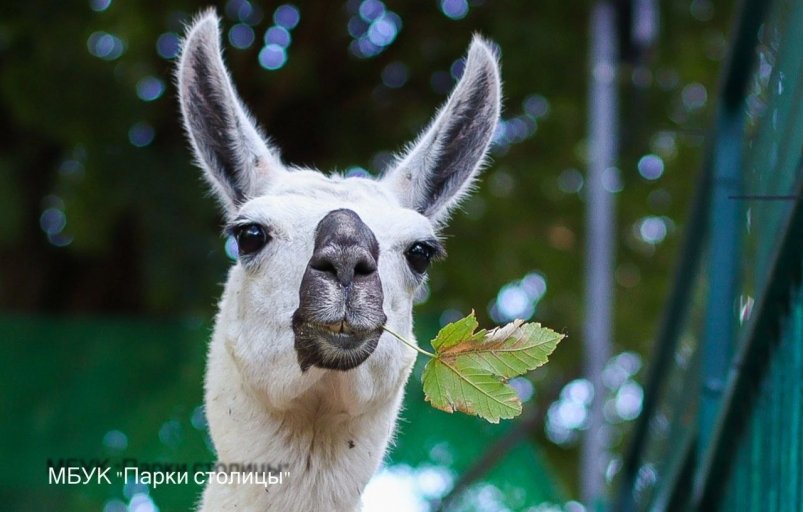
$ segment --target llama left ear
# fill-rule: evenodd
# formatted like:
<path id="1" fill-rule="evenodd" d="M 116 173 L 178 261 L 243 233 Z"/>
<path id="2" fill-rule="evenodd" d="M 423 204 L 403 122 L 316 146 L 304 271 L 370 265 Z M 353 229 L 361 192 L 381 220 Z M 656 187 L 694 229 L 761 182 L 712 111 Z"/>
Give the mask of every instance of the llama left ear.
<path id="1" fill-rule="evenodd" d="M 232 217 L 244 202 L 263 193 L 280 178 L 284 171 L 277 151 L 270 147 L 237 95 L 222 58 L 220 43 L 220 21 L 212 8 L 199 15 L 191 24 L 184 39 L 177 73 L 180 103 L 185 129 L 192 144 L 196 158 L 228 217 Z"/>
<path id="2" fill-rule="evenodd" d="M 490 45 L 479 36 L 475 36 L 470 47 L 462 76 L 445 104 L 428 127 L 410 148 L 398 160 L 382 179 L 398 197 L 402 206 L 417 210 L 437 224 L 443 223 L 448 219 L 449 213 L 469 191 L 481 167 L 495 131 L 500 114 L 501 83 L 497 57 Z"/>

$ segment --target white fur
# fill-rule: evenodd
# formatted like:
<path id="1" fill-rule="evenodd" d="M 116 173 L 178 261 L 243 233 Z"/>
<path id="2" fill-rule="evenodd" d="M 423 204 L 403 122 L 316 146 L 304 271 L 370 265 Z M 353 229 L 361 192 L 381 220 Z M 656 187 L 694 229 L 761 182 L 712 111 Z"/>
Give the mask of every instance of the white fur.
<path id="1" fill-rule="evenodd" d="M 443 170 L 429 168 L 434 144 L 446 124 L 461 122 L 472 114 L 461 111 L 449 119 L 462 94 L 472 91 L 472 79 L 485 70 L 489 102 L 482 130 L 493 132 L 499 111 L 499 85 L 495 59 L 482 41 L 474 40 L 465 77 L 433 124 L 401 162 L 384 180 L 325 176 L 315 171 L 284 168 L 275 150 L 269 147 L 237 98 L 219 54 L 218 19 L 209 10 L 188 29 L 178 73 L 182 110 L 196 156 L 224 207 L 227 217 L 268 226 L 272 239 L 247 265 L 239 263 L 231 268 L 221 301 L 209 353 L 205 387 L 205 408 L 220 463 L 280 466 L 290 474 L 267 490 L 260 485 L 208 484 L 199 510 L 205 511 L 357 511 L 364 487 L 381 462 L 395 427 L 405 385 L 416 353 L 384 333 L 373 352 L 362 364 L 348 371 L 324 370 L 314 366 L 302 373 L 295 351 L 291 317 L 299 305 L 299 285 L 314 248 L 314 230 L 320 220 L 334 209 L 351 208 L 375 234 L 380 248 L 378 267 L 384 295 L 383 307 L 389 328 L 413 341 L 412 303 L 422 280 L 407 265 L 404 252 L 416 241 L 436 238 L 438 226 L 474 178 L 490 139 L 482 136 L 479 160 L 463 162 L 464 175 L 437 196 L 440 205 L 435 216 L 413 210 L 414 195 L 426 195 L 425 185 Z M 193 81 L 198 79 L 190 63 L 199 56 L 213 60 L 211 83 L 238 122 L 229 129 L 244 139 L 238 147 L 238 182 L 229 182 L 215 167 L 215 149 L 196 122 L 203 110 L 192 102 Z M 237 186 L 245 190 L 246 200 L 237 202 Z M 195 125 L 186 119 L 195 114 Z"/>

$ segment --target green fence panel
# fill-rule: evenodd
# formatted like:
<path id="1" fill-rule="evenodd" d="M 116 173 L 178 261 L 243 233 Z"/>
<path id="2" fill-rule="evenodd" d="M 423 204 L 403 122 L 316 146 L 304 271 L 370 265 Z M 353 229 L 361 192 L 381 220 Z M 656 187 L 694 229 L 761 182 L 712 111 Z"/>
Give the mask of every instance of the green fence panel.
<path id="1" fill-rule="evenodd" d="M 793 0 L 745 0 L 734 34 L 729 65 L 719 96 L 719 114 L 711 138 L 674 287 L 656 343 L 644 404 L 618 483 L 620 488 L 610 507 L 615 510 L 803 511 L 803 287 L 803 46 L 799 35 L 803 22 L 803 3 Z"/>

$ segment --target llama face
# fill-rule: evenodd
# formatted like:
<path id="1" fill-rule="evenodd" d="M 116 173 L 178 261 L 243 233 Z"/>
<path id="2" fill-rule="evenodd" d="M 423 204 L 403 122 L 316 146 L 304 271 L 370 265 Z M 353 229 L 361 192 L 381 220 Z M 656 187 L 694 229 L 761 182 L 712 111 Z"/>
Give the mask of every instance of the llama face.
<path id="1" fill-rule="evenodd" d="M 268 386 L 264 373 L 279 366 L 286 374 L 318 375 L 325 371 L 362 369 L 376 384 L 374 394 L 380 394 L 382 385 L 399 388 L 414 358 L 413 352 L 394 341 L 383 342 L 383 324 L 410 337 L 412 329 L 412 305 L 415 292 L 424 282 L 429 261 L 443 252 L 437 236 L 452 209 L 471 187 L 494 133 L 500 109 L 500 85 L 496 58 L 489 46 L 478 37 L 472 42 L 462 78 L 432 123 L 384 175 L 377 180 L 324 175 L 315 171 L 284 167 L 276 150 L 268 145 L 237 96 L 222 60 L 219 45 L 219 22 L 213 11 L 208 11 L 194 22 L 184 42 L 178 72 L 179 91 L 184 124 L 198 161 L 223 208 L 229 232 L 238 239 L 240 257 L 228 280 L 222 312 L 228 351 L 246 377 L 259 389 Z M 287 367 L 291 354 L 295 370 Z"/>
<path id="2" fill-rule="evenodd" d="M 414 294 L 425 280 L 428 261 L 443 252 L 431 222 L 423 215 L 398 205 L 395 197 L 382 183 L 362 178 L 327 177 L 314 171 L 294 171 L 287 174 L 281 184 L 266 194 L 245 203 L 226 229 L 240 241 L 239 271 L 243 274 L 244 289 L 240 300 L 252 306 L 243 306 L 241 318 L 257 332 L 260 319 L 276 316 L 285 320 L 283 331 L 293 331 L 292 347 L 303 372 L 313 366 L 327 369 L 348 370 L 362 363 L 375 350 L 386 321 L 403 329 L 410 316 Z"/>

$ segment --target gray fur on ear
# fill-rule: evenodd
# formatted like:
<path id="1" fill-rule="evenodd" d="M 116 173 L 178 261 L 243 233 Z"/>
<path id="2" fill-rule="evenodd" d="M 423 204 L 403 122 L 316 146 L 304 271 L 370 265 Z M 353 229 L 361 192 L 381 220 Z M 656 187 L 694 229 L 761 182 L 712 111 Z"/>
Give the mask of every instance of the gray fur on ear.
<path id="1" fill-rule="evenodd" d="M 475 36 L 469 49 L 463 75 L 446 102 L 429 126 L 397 161 L 384 176 L 383 180 L 396 194 L 402 205 L 420 212 L 437 224 L 443 223 L 448 219 L 449 213 L 469 191 L 481 168 L 499 119 L 501 107 L 501 82 L 497 57 L 490 44 L 479 36 Z"/>
<path id="2" fill-rule="evenodd" d="M 223 61 L 220 45 L 219 19 L 213 9 L 208 9 L 197 17 L 190 25 L 183 43 L 177 73 L 180 102 L 184 125 L 198 162 L 228 216 L 233 216 L 239 206 L 249 199 L 265 191 L 271 183 L 284 169 L 277 153 L 270 148 L 236 93 Z"/>

